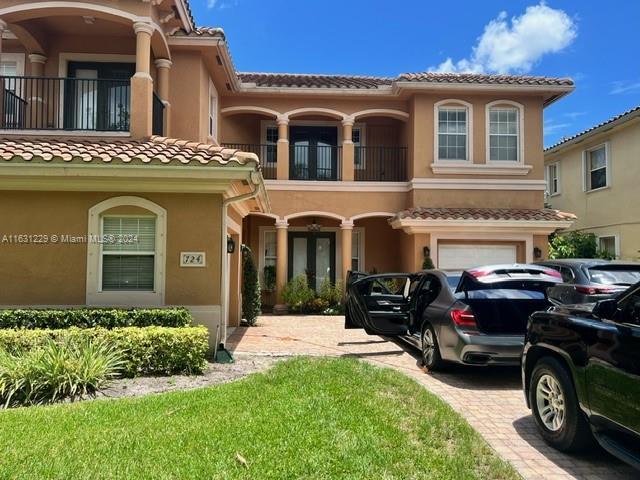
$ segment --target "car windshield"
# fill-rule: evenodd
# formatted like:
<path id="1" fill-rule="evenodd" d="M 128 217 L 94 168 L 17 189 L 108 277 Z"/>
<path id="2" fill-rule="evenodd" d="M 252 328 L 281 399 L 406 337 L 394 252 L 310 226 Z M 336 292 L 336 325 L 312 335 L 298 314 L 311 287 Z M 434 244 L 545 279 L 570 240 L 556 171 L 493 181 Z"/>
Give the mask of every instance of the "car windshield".
<path id="1" fill-rule="evenodd" d="M 625 268 L 613 268 L 593 267 L 588 270 L 590 282 L 608 285 L 613 285 L 630 286 L 640 281 L 640 266 L 636 268 L 631 267 Z"/>
<path id="2" fill-rule="evenodd" d="M 545 299 L 545 295 L 544 292 L 514 289 L 488 289 L 486 290 L 472 290 L 467 292 L 467 296 L 465 296 L 465 292 L 458 292 L 454 294 L 457 299 L 513 299 L 517 300 L 520 299 L 524 300 L 539 299 Z"/>
<path id="3" fill-rule="evenodd" d="M 446 274 L 447 283 L 452 291 L 454 291 L 457 287 L 460 280 L 461 274 L 457 273 L 453 274 L 450 273 Z"/>

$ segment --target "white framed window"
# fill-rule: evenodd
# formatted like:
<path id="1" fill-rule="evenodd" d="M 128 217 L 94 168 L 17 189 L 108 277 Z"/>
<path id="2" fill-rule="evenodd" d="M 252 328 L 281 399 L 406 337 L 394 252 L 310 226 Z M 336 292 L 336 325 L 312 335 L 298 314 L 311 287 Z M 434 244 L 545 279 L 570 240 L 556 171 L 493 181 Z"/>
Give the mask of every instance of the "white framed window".
<path id="1" fill-rule="evenodd" d="M 435 158 L 439 161 L 470 161 L 470 143 L 469 139 L 470 127 L 470 107 L 455 105 L 445 106 L 437 105 L 436 110 L 437 117 L 436 124 L 436 147 Z"/>
<path id="2" fill-rule="evenodd" d="M 166 251 L 166 230 L 167 214 L 164 208 L 144 198 L 132 196 L 111 197 L 89 209 L 87 245 L 87 268 L 86 305 L 158 306 L 164 304 Z M 143 210 L 138 214 L 120 214 L 116 207 L 135 207 Z"/>
<path id="3" fill-rule="evenodd" d="M 594 147 L 584 151 L 583 156 L 584 188 L 585 191 L 593 191 L 610 186 L 609 151 L 608 144 L 606 143 Z"/>
<path id="4" fill-rule="evenodd" d="M 279 135 L 278 128 L 276 124 L 267 125 L 265 129 L 265 137 L 266 151 L 264 157 L 266 163 L 271 164 L 277 163 L 277 146 Z"/>
<path id="5" fill-rule="evenodd" d="M 611 256 L 618 257 L 620 256 L 620 249 L 619 240 L 617 235 L 608 235 L 604 236 L 598 236 L 598 250 Z"/>
<path id="6" fill-rule="evenodd" d="M 217 122 L 218 98 L 217 91 L 212 81 L 209 79 L 209 104 L 208 127 L 208 133 L 210 137 L 217 140 L 217 129 L 218 127 Z"/>
<path id="7" fill-rule="evenodd" d="M 264 230 L 264 266 L 275 266 L 276 262 L 277 254 L 276 256 L 277 249 L 276 230 Z"/>
<path id="8" fill-rule="evenodd" d="M 503 107 L 499 108 L 490 108 L 489 113 L 489 161 L 510 161 L 515 162 L 519 161 L 519 153 L 520 133 L 518 109 L 509 107 Z"/>
<path id="9" fill-rule="evenodd" d="M 549 196 L 559 195 L 560 191 L 560 182 L 559 171 L 560 167 L 558 162 L 547 165 L 545 170 L 545 174 L 547 185 L 547 192 Z"/>
<path id="10" fill-rule="evenodd" d="M 101 291 L 144 291 L 153 292 L 155 288 L 156 224 L 156 216 L 102 216 L 102 225 L 101 262 Z"/>
<path id="11" fill-rule="evenodd" d="M 354 229 L 352 232 L 352 248 L 351 271 L 355 272 L 362 271 L 363 266 L 361 259 L 361 231 Z"/>
<path id="12" fill-rule="evenodd" d="M 363 155 L 362 149 L 359 147 L 363 146 L 363 129 L 360 127 L 353 127 L 352 132 L 352 139 L 354 146 L 354 167 L 361 170 L 365 168 L 365 155 Z"/>

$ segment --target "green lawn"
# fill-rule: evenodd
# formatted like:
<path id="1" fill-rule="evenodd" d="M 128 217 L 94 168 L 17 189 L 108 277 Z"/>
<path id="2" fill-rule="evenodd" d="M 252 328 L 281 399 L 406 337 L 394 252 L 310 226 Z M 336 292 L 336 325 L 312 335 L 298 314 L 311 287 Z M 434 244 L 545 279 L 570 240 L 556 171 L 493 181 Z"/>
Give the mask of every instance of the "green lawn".
<path id="1" fill-rule="evenodd" d="M 253 375 L 240 381 L 211 388 L 132 399 L 85 402 L 69 405 L 24 408 L 0 412 L 0 478 L 130 478 L 285 479 L 292 478 L 335 479 L 510 479 L 519 478 L 513 469 L 497 458 L 483 440 L 447 405 L 408 378 L 393 370 L 380 369 L 354 359 L 296 359 L 279 363 L 267 373 Z M 246 467 L 237 460 L 237 453 L 247 460 Z"/>

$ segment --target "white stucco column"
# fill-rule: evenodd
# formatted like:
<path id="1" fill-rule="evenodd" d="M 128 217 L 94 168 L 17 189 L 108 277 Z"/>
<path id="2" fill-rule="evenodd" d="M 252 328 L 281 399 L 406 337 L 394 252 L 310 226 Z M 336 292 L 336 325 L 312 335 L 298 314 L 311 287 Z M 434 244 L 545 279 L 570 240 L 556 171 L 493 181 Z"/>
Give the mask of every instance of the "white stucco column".
<path id="1" fill-rule="evenodd" d="M 6 22 L 0 19 L 0 61 L 2 60 L 3 44 L 3 39 L 2 37 L 4 33 L 8 28 L 8 26 Z"/>
<path id="2" fill-rule="evenodd" d="M 351 118 L 347 118 L 342 121 L 343 131 L 342 154 L 342 181 L 354 181 L 354 163 L 355 153 L 353 139 L 353 130 L 354 120 Z"/>
<path id="3" fill-rule="evenodd" d="M 279 180 L 287 180 L 289 177 L 289 119 L 286 117 L 280 117 L 277 119 L 278 131 L 277 154 L 277 174 L 276 178 Z"/>
<path id="4" fill-rule="evenodd" d="M 133 27 L 136 37 L 136 71 L 131 80 L 131 96 L 130 129 L 133 138 L 142 138 L 150 136 L 152 132 L 152 119 L 153 81 L 150 74 L 151 42 L 151 37 L 154 31 L 153 27 L 150 23 L 142 22 L 134 22 Z"/>
<path id="5" fill-rule="evenodd" d="M 341 254 L 342 266 L 341 278 L 343 283 L 343 290 L 346 286 L 347 272 L 351 269 L 352 255 L 352 235 L 354 223 L 350 220 L 343 220 L 340 225 Z"/>

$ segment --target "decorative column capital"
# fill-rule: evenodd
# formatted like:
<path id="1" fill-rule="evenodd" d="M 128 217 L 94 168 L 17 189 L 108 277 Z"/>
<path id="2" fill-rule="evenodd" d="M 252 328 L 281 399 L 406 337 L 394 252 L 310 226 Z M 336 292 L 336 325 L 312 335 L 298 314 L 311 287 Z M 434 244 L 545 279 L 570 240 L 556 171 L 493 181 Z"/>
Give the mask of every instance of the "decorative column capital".
<path id="1" fill-rule="evenodd" d="M 353 117 L 345 117 L 342 121 L 342 125 L 344 126 L 348 126 L 352 127 L 354 125 L 355 121 Z"/>
<path id="2" fill-rule="evenodd" d="M 134 22 L 133 25 L 134 32 L 137 34 L 142 33 L 147 33 L 148 35 L 152 35 L 154 31 L 154 28 L 152 24 L 147 22 Z"/>
<path id="3" fill-rule="evenodd" d="M 44 55 L 36 53 L 28 54 L 28 58 L 31 63 L 43 64 L 43 65 L 47 62 L 47 57 Z"/>
<path id="4" fill-rule="evenodd" d="M 343 230 L 352 230 L 354 226 L 354 222 L 351 220 L 346 219 L 341 222 L 340 227 Z"/>
<path id="5" fill-rule="evenodd" d="M 8 30 L 8 24 L 4 20 L 0 19 L 0 35 L 6 30 Z"/>
<path id="6" fill-rule="evenodd" d="M 172 63 L 170 59 L 164 59 L 160 58 L 162 59 L 157 59 L 153 62 L 157 68 L 166 68 L 168 69 L 172 67 Z"/>
<path id="7" fill-rule="evenodd" d="M 277 125 L 288 125 L 289 123 L 289 118 L 285 116 L 278 116 L 276 120 Z"/>
<path id="8" fill-rule="evenodd" d="M 288 224 L 287 220 L 276 220 L 275 225 L 276 229 L 286 229 L 288 228 Z"/>

